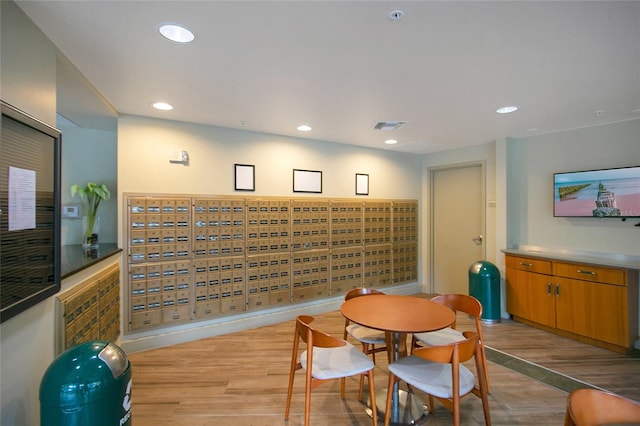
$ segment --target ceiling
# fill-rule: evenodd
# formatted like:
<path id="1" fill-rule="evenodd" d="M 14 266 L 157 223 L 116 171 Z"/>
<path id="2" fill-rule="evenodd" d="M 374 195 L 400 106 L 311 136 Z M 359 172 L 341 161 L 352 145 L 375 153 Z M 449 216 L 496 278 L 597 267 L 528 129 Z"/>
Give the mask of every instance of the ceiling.
<path id="1" fill-rule="evenodd" d="M 410 153 L 425 153 L 487 143 L 503 137 L 521 137 L 613 122 L 640 118 L 640 1 L 586 1 L 514 1 L 504 2 L 466 1 L 31 1 L 16 2 L 115 109 L 119 113 L 207 124 Z M 196 41 L 183 45 L 165 40 L 157 31 L 160 23 L 181 23 L 196 33 Z M 375 123 L 386 120 L 409 122 L 395 131 L 374 130 Z M 158 100 L 173 104 L 173 111 L 157 111 L 150 106 Z M 520 110 L 511 114 L 496 114 L 496 108 L 515 104 Z M 394 9 L 405 13 L 399 21 L 389 17 Z M 303 134 L 295 128 L 304 123 L 314 128 Z M 384 139 L 397 139 L 397 145 L 384 145 Z"/>

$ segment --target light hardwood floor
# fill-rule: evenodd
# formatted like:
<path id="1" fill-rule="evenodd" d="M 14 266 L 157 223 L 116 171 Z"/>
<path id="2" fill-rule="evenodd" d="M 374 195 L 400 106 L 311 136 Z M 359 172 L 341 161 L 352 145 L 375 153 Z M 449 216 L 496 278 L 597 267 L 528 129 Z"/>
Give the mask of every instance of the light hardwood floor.
<path id="1" fill-rule="evenodd" d="M 132 366 L 133 388 L 133 407 L 132 422 L 137 426 L 165 424 L 190 426 L 211 425 L 296 426 L 303 424 L 304 378 L 302 371 L 297 373 L 289 422 L 283 421 L 294 328 L 294 320 L 282 323 L 153 350 L 128 354 Z M 554 387 L 558 374 L 544 370 L 550 369 L 589 385 L 603 388 L 640 401 L 640 359 L 615 353 L 544 332 L 525 325 L 503 320 L 500 324 L 483 325 L 487 346 L 499 350 L 491 353 L 488 367 L 492 393 L 489 398 L 493 425 L 563 425 L 567 391 Z M 363 404 L 357 400 L 358 378 L 347 379 L 346 400 L 339 399 L 339 381 L 322 384 L 312 392 L 311 424 L 316 426 L 371 425 L 371 419 L 365 414 Z M 481 403 L 477 397 L 470 395 L 462 399 L 462 425 L 484 425 Z M 315 327 L 341 338 L 344 323 L 342 315 L 336 311 L 316 316 Z M 376 389 L 385 389 L 388 377 L 386 356 L 382 353 L 376 357 Z M 437 402 L 435 414 L 429 417 L 426 425 L 448 425 L 452 423 L 451 414 Z M 459 324 L 473 328 L 469 320 L 459 316 Z M 511 368 L 525 372 L 533 378 Z"/>

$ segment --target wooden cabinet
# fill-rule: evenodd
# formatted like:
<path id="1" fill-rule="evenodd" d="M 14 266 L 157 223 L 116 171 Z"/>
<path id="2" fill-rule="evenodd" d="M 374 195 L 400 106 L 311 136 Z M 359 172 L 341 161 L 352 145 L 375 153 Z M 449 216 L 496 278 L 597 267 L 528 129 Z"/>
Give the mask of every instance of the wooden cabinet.
<path id="1" fill-rule="evenodd" d="M 631 349 L 638 336 L 638 271 L 581 263 L 506 254 L 506 283 L 507 311 L 517 320 L 587 342 L 621 352 Z"/>
<path id="2" fill-rule="evenodd" d="M 507 302 L 507 311 L 514 316 L 528 319 L 537 323 L 551 327 L 555 327 L 555 298 L 553 290 L 550 262 L 536 261 L 523 258 L 511 258 L 507 265 L 507 278 L 506 282 Z"/>

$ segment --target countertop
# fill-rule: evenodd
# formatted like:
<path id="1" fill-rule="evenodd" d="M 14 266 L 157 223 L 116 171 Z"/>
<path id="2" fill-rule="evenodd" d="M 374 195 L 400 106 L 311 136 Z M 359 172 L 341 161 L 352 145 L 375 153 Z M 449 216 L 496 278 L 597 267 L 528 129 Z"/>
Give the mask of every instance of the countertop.
<path id="1" fill-rule="evenodd" d="M 105 259 L 115 254 L 119 253 L 122 249 L 118 247 L 116 243 L 102 243 L 97 250 L 84 250 L 81 245 L 65 245 L 61 247 L 61 278 L 64 279 Z"/>
<path id="2" fill-rule="evenodd" d="M 613 267 L 636 270 L 640 270 L 640 256 L 636 256 L 602 253 L 604 254 L 598 254 L 586 252 L 573 252 L 548 249 L 530 248 L 523 248 L 506 249 L 500 250 L 506 254 L 510 254 L 518 256 L 533 257 L 546 259 L 580 263 L 593 265 Z"/>

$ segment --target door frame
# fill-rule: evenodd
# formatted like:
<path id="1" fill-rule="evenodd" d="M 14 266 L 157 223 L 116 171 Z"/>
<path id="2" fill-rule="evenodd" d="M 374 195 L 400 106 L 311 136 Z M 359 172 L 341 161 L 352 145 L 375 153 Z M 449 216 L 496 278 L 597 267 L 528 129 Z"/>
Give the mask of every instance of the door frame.
<path id="1" fill-rule="evenodd" d="M 481 176 L 481 198 L 482 202 L 481 211 L 481 230 L 483 238 L 482 251 L 482 258 L 486 260 L 486 241 L 487 237 L 486 232 L 486 160 L 473 161 L 436 166 L 431 166 L 427 168 L 429 194 L 428 197 L 429 202 L 428 215 L 428 227 L 429 231 L 428 240 L 428 266 L 429 270 L 428 275 L 428 285 L 429 293 L 434 293 L 435 289 L 435 271 L 434 266 L 435 262 L 434 249 L 434 239 L 433 239 L 435 223 L 434 212 L 434 197 L 435 181 L 434 177 L 435 173 L 442 171 L 460 169 L 470 167 L 480 166 Z"/>

